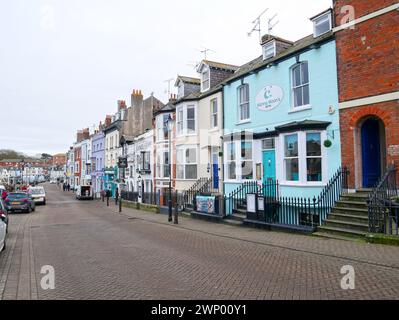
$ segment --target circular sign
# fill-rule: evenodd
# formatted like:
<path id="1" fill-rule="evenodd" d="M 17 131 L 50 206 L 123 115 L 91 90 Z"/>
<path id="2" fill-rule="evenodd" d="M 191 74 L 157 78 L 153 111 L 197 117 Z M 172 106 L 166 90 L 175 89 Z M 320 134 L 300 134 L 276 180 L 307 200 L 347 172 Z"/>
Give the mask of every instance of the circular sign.
<path id="1" fill-rule="evenodd" d="M 270 85 L 272 86 L 267 86 L 262 89 L 258 94 L 256 98 L 256 105 L 259 110 L 264 111 L 269 111 L 277 107 L 281 104 L 284 95 L 283 90 L 281 87 L 274 85 Z"/>

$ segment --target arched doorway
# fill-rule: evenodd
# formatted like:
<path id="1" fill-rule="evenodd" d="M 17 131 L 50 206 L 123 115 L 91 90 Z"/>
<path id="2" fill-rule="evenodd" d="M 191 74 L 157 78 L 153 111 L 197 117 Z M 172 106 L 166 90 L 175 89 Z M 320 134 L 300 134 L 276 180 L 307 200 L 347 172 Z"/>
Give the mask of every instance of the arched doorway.
<path id="1" fill-rule="evenodd" d="M 372 188 L 378 183 L 386 163 L 385 127 L 384 124 L 378 117 L 370 117 L 365 119 L 361 125 L 361 137 L 362 159 L 362 184 L 364 188 Z"/>

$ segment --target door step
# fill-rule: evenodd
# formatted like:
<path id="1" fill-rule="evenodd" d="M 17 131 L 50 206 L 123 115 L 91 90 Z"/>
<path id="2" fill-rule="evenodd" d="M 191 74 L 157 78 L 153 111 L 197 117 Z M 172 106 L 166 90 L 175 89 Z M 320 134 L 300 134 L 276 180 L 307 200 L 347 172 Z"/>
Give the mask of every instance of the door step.
<path id="1" fill-rule="evenodd" d="M 351 241 L 352 242 L 357 240 L 361 240 L 363 238 L 359 237 L 357 238 L 353 237 L 349 237 L 332 234 L 326 233 L 315 232 L 313 235 L 320 238 L 335 240 Z"/>

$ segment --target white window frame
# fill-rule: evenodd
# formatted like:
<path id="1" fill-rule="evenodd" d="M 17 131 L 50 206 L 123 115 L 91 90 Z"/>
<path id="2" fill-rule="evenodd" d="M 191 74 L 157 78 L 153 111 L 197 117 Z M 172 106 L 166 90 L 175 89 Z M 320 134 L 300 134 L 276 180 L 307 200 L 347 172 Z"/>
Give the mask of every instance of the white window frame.
<path id="1" fill-rule="evenodd" d="M 229 141 L 225 143 L 225 148 L 226 152 L 224 158 L 225 182 L 237 182 L 256 181 L 256 174 L 255 161 L 256 157 L 255 152 L 256 148 L 255 147 L 255 140 L 249 140 L 251 139 L 243 140 L 239 140 Z M 252 162 L 253 179 L 242 179 L 242 162 Z M 242 153 L 241 146 L 242 143 L 252 143 L 252 155 L 251 159 L 243 159 L 241 156 Z M 228 165 L 232 162 L 235 162 L 236 165 L 235 170 L 236 179 L 231 179 L 229 176 L 229 169 Z M 229 148 L 229 144 L 234 144 L 235 148 L 235 159 L 230 161 L 228 152 Z"/>
<path id="2" fill-rule="evenodd" d="M 250 91 L 249 84 L 241 84 L 237 89 L 238 110 L 238 123 L 241 123 L 250 122 L 251 117 L 250 106 Z M 246 101 L 241 101 L 241 89 L 243 88 L 248 88 L 248 100 Z M 244 105 L 248 105 L 248 118 L 245 118 L 245 120 L 242 116 L 242 109 Z"/>
<path id="3" fill-rule="evenodd" d="M 178 146 L 176 149 L 176 180 L 179 180 L 194 181 L 198 179 L 198 171 L 199 167 L 198 165 L 199 153 L 199 149 L 197 145 L 185 145 L 183 146 Z M 188 166 L 189 165 L 196 166 L 196 177 L 194 178 L 187 178 L 186 170 L 186 166 Z M 188 149 L 195 150 L 195 163 L 188 163 L 186 157 L 186 153 Z M 178 169 L 179 165 L 183 167 L 183 177 L 179 176 L 178 173 Z M 178 153 L 182 152 L 182 161 L 180 164 Z"/>
<path id="4" fill-rule="evenodd" d="M 169 140 L 169 136 L 165 139 L 165 124 L 164 120 L 165 116 L 168 118 L 172 115 L 169 113 L 165 113 L 158 115 L 156 118 L 156 141 L 159 142 L 165 142 Z M 169 135 L 169 133 L 168 131 L 167 135 Z M 160 133 L 161 131 L 161 135 Z"/>
<path id="5" fill-rule="evenodd" d="M 317 17 L 313 19 L 313 30 L 314 38 L 316 38 L 331 31 L 332 29 L 332 13 L 330 12 L 326 12 L 326 13 Z M 317 32 L 317 26 L 322 22 L 326 22 L 327 19 L 329 23 L 329 28 L 327 31 L 320 33 Z"/>
<path id="6" fill-rule="evenodd" d="M 276 41 L 274 40 L 263 45 L 263 59 L 266 60 L 272 58 L 276 56 L 277 49 L 276 48 Z M 273 52 L 268 54 L 266 53 L 271 50 L 272 48 Z"/>
<path id="7" fill-rule="evenodd" d="M 169 179 L 169 174 L 167 177 L 165 174 L 165 166 L 169 166 L 169 163 L 168 164 L 165 164 L 165 153 L 169 154 L 169 153 L 169 150 L 166 148 L 158 148 L 156 152 L 156 177 L 159 179 Z M 172 167 L 173 169 L 173 164 L 170 154 L 169 156 L 169 162 L 171 162 L 172 163 Z M 159 157 L 160 161 L 158 159 Z"/>
<path id="8" fill-rule="evenodd" d="M 320 187 L 325 186 L 328 182 L 328 165 L 327 150 L 324 146 L 322 142 L 327 139 L 327 132 L 324 130 L 308 130 L 304 131 L 299 131 L 283 134 L 279 136 L 279 143 L 276 139 L 276 146 L 278 157 L 280 161 L 281 165 L 277 167 L 277 172 L 279 182 L 280 180 L 280 185 L 289 186 Z M 308 133 L 320 133 L 321 141 L 321 148 L 322 170 L 322 182 L 307 182 L 307 161 L 306 138 Z M 299 181 L 286 181 L 285 146 L 285 137 L 294 134 L 298 134 L 298 148 L 299 170 Z M 309 157 L 312 158 L 317 158 L 315 157 Z"/>
<path id="9" fill-rule="evenodd" d="M 309 109 L 311 108 L 310 89 L 310 78 L 309 65 L 308 61 L 304 61 L 297 63 L 290 68 L 291 80 L 291 101 L 292 99 L 291 107 L 291 111 L 300 111 L 304 109 Z M 309 103 L 298 106 L 295 106 L 295 89 L 302 88 L 306 86 L 308 86 L 309 96 Z M 301 65 L 306 63 L 307 64 L 308 76 L 308 82 L 306 83 L 302 83 L 302 75 L 303 77 Z M 296 86 L 294 85 L 295 81 L 294 77 L 295 79 L 294 70 L 298 67 L 299 67 L 301 71 L 301 84 Z"/>
<path id="10" fill-rule="evenodd" d="M 218 99 L 216 98 L 215 98 L 211 100 L 210 105 L 211 111 L 210 109 L 211 117 L 211 129 L 217 129 L 219 125 L 218 117 L 219 111 Z M 216 113 L 214 108 L 215 107 L 216 104 Z"/>
<path id="11" fill-rule="evenodd" d="M 204 68 L 201 72 L 201 92 L 204 92 L 209 90 L 210 88 L 210 68 L 208 67 L 204 67 Z M 208 74 L 207 78 L 205 78 L 205 75 Z M 206 87 L 205 84 L 208 83 L 208 84 Z"/>
<path id="12" fill-rule="evenodd" d="M 193 103 L 189 103 L 179 106 L 177 109 L 176 116 L 177 130 L 176 134 L 180 137 L 183 136 L 193 136 L 197 135 L 198 131 L 198 117 L 197 110 L 198 112 L 197 104 Z M 195 128 L 194 132 L 188 132 L 188 109 L 193 107 L 194 111 L 194 124 Z M 180 126 L 182 122 L 182 129 Z M 183 117 L 181 120 L 181 116 Z"/>

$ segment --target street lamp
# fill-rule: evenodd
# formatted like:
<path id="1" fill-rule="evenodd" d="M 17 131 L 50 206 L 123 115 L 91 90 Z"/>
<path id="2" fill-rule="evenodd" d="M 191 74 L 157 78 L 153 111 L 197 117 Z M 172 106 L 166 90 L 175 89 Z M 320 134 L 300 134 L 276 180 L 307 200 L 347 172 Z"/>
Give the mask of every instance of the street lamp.
<path id="1" fill-rule="evenodd" d="M 165 127 L 166 126 L 168 131 L 169 147 L 169 154 L 168 158 L 169 166 L 169 199 L 168 203 L 169 213 L 168 221 L 171 222 L 173 221 L 172 214 L 172 170 L 171 143 L 171 139 L 174 122 L 174 121 L 170 114 L 169 117 L 165 123 Z"/>

